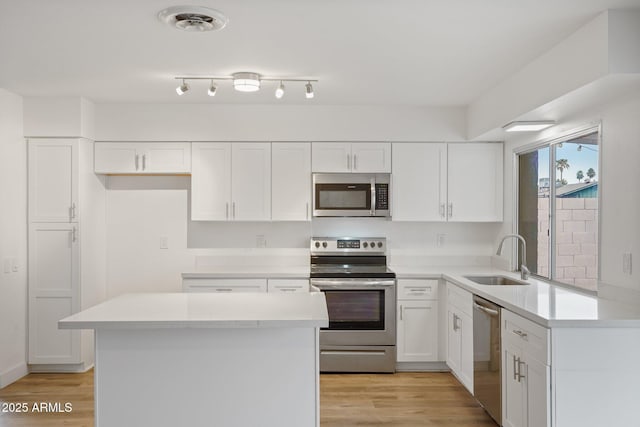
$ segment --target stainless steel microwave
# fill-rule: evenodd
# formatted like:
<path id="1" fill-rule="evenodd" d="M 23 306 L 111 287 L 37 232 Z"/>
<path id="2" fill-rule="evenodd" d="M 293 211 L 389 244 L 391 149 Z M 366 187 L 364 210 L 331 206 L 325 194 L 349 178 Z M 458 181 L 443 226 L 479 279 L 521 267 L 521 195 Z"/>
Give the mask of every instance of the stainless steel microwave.
<path id="1" fill-rule="evenodd" d="M 390 217 L 390 174 L 340 173 L 314 173 L 313 178 L 313 217 Z"/>

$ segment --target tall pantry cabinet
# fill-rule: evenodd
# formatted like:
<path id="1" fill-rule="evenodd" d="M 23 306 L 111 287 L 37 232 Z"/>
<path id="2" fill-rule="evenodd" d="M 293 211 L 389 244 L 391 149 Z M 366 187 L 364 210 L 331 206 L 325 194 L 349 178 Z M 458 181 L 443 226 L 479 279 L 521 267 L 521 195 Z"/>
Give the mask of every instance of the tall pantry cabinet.
<path id="1" fill-rule="evenodd" d="M 104 177 L 93 174 L 93 142 L 82 138 L 33 138 L 28 140 L 28 247 L 28 314 L 28 359 L 31 371 L 84 371 L 94 364 L 93 331 L 58 330 L 57 321 L 101 301 L 105 298 L 105 192 Z"/>

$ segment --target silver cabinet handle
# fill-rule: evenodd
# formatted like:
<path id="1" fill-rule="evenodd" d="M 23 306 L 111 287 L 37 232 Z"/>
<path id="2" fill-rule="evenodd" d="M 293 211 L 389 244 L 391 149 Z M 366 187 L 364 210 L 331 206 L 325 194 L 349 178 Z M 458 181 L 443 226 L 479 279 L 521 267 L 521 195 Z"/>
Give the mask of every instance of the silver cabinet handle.
<path id="1" fill-rule="evenodd" d="M 357 170 L 357 155 L 355 154 L 353 154 L 353 170 Z"/>
<path id="2" fill-rule="evenodd" d="M 142 159 L 142 169 L 145 170 L 146 170 L 146 154 L 143 154 Z"/>
<path id="3" fill-rule="evenodd" d="M 517 373 L 517 378 L 518 382 L 521 382 L 522 379 L 525 378 L 525 375 L 522 375 L 521 372 L 521 365 L 523 365 L 526 363 L 522 361 L 521 360 L 518 356 L 517 360 L 517 364 L 518 368 Z"/>
<path id="4" fill-rule="evenodd" d="M 518 367 L 519 365 L 517 363 L 516 358 L 515 356 L 511 356 L 513 357 L 513 369 L 514 381 L 517 381 L 518 379 Z"/>
<path id="5" fill-rule="evenodd" d="M 527 333 L 524 332 L 520 330 L 513 330 L 513 333 L 519 336 L 520 338 L 525 339 L 527 338 Z"/>
<path id="6" fill-rule="evenodd" d="M 440 215 L 443 219 L 445 216 L 445 204 L 440 204 L 440 208 L 439 213 L 440 211 Z"/>
<path id="7" fill-rule="evenodd" d="M 460 327 L 458 325 L 458 321 L 459 317 L 455 314 L 453 316 L 453 330 L 456 331 L 460 329 Z"/>
<path id="8" fill-rule="evenodd" d="M 77 238 L 77 227 L 74 226 L 72 229 L 71 235 L 72 239 L 72 242 L 76 242 Z"/>
<path id="9" fill-rule="evenodd" d="M 347 154 L 347 170 L 351 170 L 351 158 L 350 154 Z"/>
<path id="10" fill-rule="evenodd" d="M 400 319 L 402 322 L 403 318 L 403 305 L 400 305 Z"/>
<path id="11" fill-rule="evenodd" d="M 139 156 L 137 153 L 135 156 L 135 170 L 137 171 L 139 168 Z"/>
<path id="12" fill-rule="evenodd" d="M 305 219 L 309 220 L 309 202 L 307 202 L 306 205 L 306 214 Z"/>
<path id="13" fill-rule="evenodd" d="M 448 206 L 448 218 L 451 218 L 453 213 L 453 203 L 449 203 Z"/>
<path id="14" fill-rule="evenodd" d="M 232 218 L 235 219 L 236 217 L 236 203 L 234 202 L 232 202 Z"/>
<path id="15" fill-rule="evenodd" d="M 77 203 L 73 202 L 70 208 L 70 215 L 71 219 L 75 219 L 76 217 L 76 204 Z"/>
<path id="16" fill-rule="evenodd" d="M 234 289 L 228 288 L 215 288 L 216 292 L 232 292 L 233 290 Z"/>

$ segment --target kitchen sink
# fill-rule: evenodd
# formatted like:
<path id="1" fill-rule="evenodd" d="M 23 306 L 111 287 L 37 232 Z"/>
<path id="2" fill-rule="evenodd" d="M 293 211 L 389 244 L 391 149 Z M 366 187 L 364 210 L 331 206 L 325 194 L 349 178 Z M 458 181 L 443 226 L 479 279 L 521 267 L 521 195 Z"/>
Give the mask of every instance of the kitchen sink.
<path id="1" fill-rule="evenodd" d="M 482 285 L 500 286 L 511 285 L 528 285 L 529 283 L 524 281 L 516 280 L 508 277 L 502 276 L 463 276 L 467 279 Z"/>

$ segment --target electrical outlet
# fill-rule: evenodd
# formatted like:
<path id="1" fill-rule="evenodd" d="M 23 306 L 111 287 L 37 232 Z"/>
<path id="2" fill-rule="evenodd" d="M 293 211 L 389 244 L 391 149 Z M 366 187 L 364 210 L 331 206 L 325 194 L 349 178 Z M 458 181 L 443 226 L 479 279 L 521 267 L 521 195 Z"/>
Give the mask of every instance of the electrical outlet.
<path id="1" fill-rule="evenodd" d="M 446 234 L 438 233 L 436 237 L 436 241 L 437 247 L 443 247 L 445 244 L 445 240 Z"/>
<path id="2" fill-rule="evenodd" d="M 168 236 L 161 236 L 160 239 L 160 249 L 168 249 Z"/>
<path id="3" fill-rule="evenodd" d="M 623 273 L 630 275 L 632 274 L 632 254 L 630 253 L 623 253 Z"/>
<path id="4" fill-rule="evenodd" d="M 20 270 L 19 269 L 18 263 L 16 258 L 11 258 L 11 271 L 15 273 L 16 273 Z"/>

